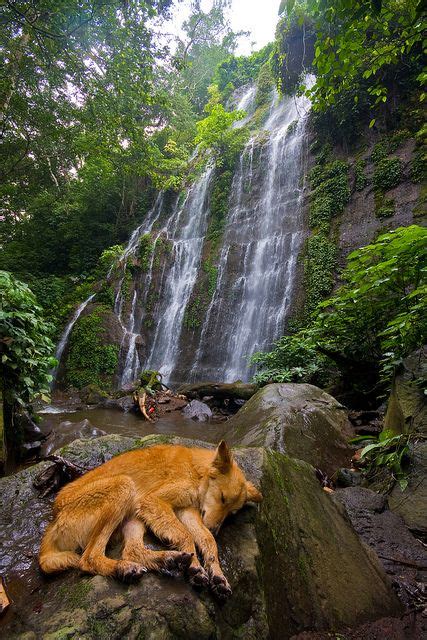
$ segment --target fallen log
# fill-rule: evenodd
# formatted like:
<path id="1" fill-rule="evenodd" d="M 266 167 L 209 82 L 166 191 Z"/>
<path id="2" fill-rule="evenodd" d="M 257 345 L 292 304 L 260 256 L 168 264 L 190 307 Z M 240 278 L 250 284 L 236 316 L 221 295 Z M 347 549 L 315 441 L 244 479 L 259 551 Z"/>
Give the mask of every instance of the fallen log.
<path id="1" fill-rule="evenodd" d="M 223 383 L 203 382 L 205 383 L 189 384 L 185 384 L 180 386 L 177 391 L 177 394 L 182 394 L 192 399 L 197 398 L 202 398 L 206 396 L 212 396 L 218 399 L 225 399 L 229 398 L 236 399 L 248 400 L 255 394 L 259 387 L 255 384 L 238 382 L 228 383 Z"/>
<path id="2" fill-rule="evenodd" d="M 36 476 L 33 481 L 34 487 L 41 492 L 41 497 L 44 497 L 60 488 L 65 484 L 74 480 L 81 476 L 89 470 L 73 463 L 56 454 L 53 454 L 43 458 L 54 463 L 48 467 Z"/>

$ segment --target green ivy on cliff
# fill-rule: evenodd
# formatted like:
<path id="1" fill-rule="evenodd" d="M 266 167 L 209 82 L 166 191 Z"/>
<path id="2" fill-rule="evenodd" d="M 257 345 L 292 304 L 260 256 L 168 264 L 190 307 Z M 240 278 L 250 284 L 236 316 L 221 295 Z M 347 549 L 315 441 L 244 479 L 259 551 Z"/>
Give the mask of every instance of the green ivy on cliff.
<path id="1" fill-rule="evenodd" d="M 117 370 L 119 349 L 118 345 L 104 343 L 104 325 L 106 317 L 110 312 L 106 306 L 100 304 L 92 313 L 79 319 L 75 325 L 71 334 L 66 365 L 66 383 L 78 389 L 90 384 L 94 384 L 105 389 L 111 389 L 112 379 Z"/>
<path id="2" fill-rule="evenodd" d="M 309 179 L 312 190 L 310 197 L 309 214 L 309 226 L 313 233 L 307 240 L 304 253 L 304 290 L 306 298 L 305 307 L 305 315 L 309 315 L 316 307 L 321 300 L 331 292 L 334 282 L 334 277 L 336 269 L 337 253 L 335 242 L 330 238 L 331 232 L 331 223 L 335 217 L 342 213 L 350 197 L 350 191 L 348 183 L 348 164 L 340 160 L 330 160 L 331 153 L 329 147 L 320 150 L 317 156 L 318 161 L 309 174 Z"/>

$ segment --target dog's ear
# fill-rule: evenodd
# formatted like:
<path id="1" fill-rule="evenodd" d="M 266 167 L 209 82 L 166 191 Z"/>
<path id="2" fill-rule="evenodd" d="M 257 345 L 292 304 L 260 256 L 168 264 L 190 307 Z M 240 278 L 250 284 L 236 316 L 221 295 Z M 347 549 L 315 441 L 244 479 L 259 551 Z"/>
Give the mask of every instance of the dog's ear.
<path id="1" fill-rule="evenodd" d="M 252 482 L 247 481 L 246 483 L 247 495 L 246 501 L 249 502 L 254 502 L 258 503 L 262 501 L 263 500 L 263 496 L 253 484 Z"/>
<path id="2" fill-rule="evenodd" d="M 219 444 L 217 448 L 215 457 L 213 461 L 213 466 L 217 468 L 221 473 L 225 473 L 229 471 L 231 467 L 233 459 L 232 454 L 228 446 L 223 439 Z"/>

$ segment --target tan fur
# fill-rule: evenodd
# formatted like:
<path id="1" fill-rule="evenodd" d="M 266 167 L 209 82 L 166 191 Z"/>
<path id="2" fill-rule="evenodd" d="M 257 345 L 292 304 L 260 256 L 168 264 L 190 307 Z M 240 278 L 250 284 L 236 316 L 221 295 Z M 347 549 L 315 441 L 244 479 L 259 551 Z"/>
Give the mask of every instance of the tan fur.
<path id="1" fill-rule="evenodd" d="M 59 493 L 54 504 L 54 521 L 48 526 L 42 541 L 39 559 L 42 570 L 47 574 L 75 567 L 87 572 L 106 576 L 113 575 L 126 579 L 139 576 L 145 571 L 187 567 L 191 583 L 199 585 L 210 583 L 219 596 L 229 595 L 230 589 L 219 564 L 217 547 L 212 532 L 217 533 L 227 515 L 238 510 L 248 501 L 258 502 L 263 498 L 252 483 L 248 482 L 233 458 L 225 442 L 221 442 L 216 451 L 171 445 L 162 445 L 126 453 L 116 457 L 66 486 Z M 106 546 L 113 533 L 118 530 L 122 533 L 124 542 L 121 561 L 108 558 L 105 553 Z M 147 526 L 158 537 L 177 551 L 153 551 L 144 546 L 144 534 Z M 204 569 L 197 559 L 196 546 L 202 554 Z"/>

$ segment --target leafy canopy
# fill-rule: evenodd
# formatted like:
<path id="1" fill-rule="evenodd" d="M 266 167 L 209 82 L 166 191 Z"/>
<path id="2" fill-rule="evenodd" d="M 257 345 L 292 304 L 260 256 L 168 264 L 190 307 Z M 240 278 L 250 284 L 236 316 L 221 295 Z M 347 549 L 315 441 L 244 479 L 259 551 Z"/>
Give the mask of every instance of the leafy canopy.
<path id="1" fill-rule="evenodd" d="M 234 157 L 235 153 L 240 149 L 247 136 L 247 132 L 243 129 L 233 128 L 235 122 L 244 118 L 245 112 L 236 110 L 232 111 L 227 111 L 219 101 L 220 97 L 219 91 L 217 85 L 211 85 L 210 90 L 211 98 L 204 109 L 208 113 L 207 117 L 197 122 L 197 131 L 196 142 L 200 147 L 201 150 L 210 150 L 219 166 L 223 163 L 225 156 Z"/>
<path id="2" fill-rule="evenodd" d="M 307 95 L 311 98 L 314 111 L 324 111 L 350 97 L 353 104 L 354 114 L 375 109 L 386 103 L 390 95 L 394 95 L 396 84 L 405 83 L 410 76 L 416 78 L 420 86 L 424 85 L 427 76 L 422 67 L 423 43 L 423 2 L 419 0 L 310 0 L 301 1 L 284 0 L 280 6 L 279 13 L 281 17 L 276 38 L 276 56 L 284 58 L 276 60 L 276 73 L 293 82 L 296 74 L 289 66 L 291 52 L 288 47 L 286 37 L 303 39 L 304 43 L 304 53 L 307 54 L 306 40 L 311 45 L 310 35 L 313 29 L 315 35 L 314 50 L 309 59 L 303 59 L 297 74 L 312 64 L 316 75 L 315 84 L 307 90 Z M 371 118 L 370 126 L 375 125 L 375 118 Z M 420 93 L 420 100 L 424 99 L 426 94 Z M 350 110 L 352 105 L 347 105 L 345 109 Z"/>
<path id="3" fill-rule="evenodd" d="M 21 282 L 8 272 L 0 271 L 0 322 L 1 374 L 4 394 L 3 399 L 10 405 L 26 405 L 36 394 L 49 393 L 49 384 L 52 378 L 49 372 L 55 365 L 57 361 L 53 358 L 54 346 L 50 338 L 51 332 L 51 326 L 44 320 L 41 308 L 37 304 L 36 298 L 27 285 Z"/>

